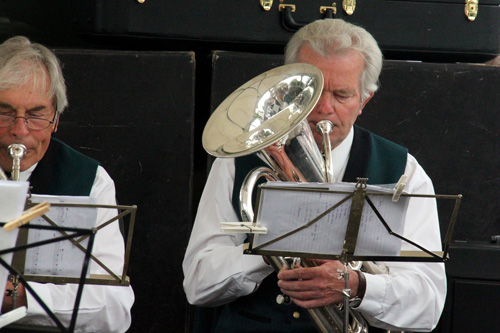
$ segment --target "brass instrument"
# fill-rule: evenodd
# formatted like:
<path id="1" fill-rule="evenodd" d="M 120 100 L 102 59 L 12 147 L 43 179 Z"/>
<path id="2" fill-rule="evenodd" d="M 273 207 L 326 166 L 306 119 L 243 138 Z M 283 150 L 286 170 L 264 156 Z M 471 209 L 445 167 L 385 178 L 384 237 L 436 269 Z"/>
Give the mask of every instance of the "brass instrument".
<path id="1" fill-rule="evenodd" d="M 21 144 L 12 144 L 8 146 L 8 151 L 13 161 L 12 165 L 11 180 L 18 181 L 19 181 L 20 173 L 20 167 L 21 159 L 25 156 L 26 152 L 26 148 L 25 145 Z"/>
<path id="2" fill-rule="evenodd" d="M 11 176 L 11 180 L 15 181 L 19 181 L 20 173 L 20 165 L 21 159 L 25 156 L 26 152 L 26 147 L 22 144 L 12 144 L 8 146 L 7 150 L 13 161 L 12 165 Z M 18 294 L 17 290 L 19 285 L 19 277 L 13 274 L 9 274 L 8 279 L 14 286 L 10 293 L 12 298 L 13 304 L 13 308 L 16 308 L 16 302 Z M 9 180 L 1 167 L 0 166 L 0 178 L 4 180 Z"/>
<path id="3" fill-rule="evenodd" d="M 20 165 L 21 159 L 26 155 L 26 149 L 25 145 L 21 144 L 12 144 L 8 146 L 7 151 L 13 160 L 12 164 L 11 175 L 11 180 L 18 181 L 20 173 Z M 0 179 L 5 180 L 9 180 L 3 169 L 0 166 Z"/>
<path id="4" fill-rule="evenodd" d="M 252 222 L 254 217 L 252 205 L 252 192 L 257 180 L 262 177 L 274 180 L 301 182 L 333 182 L 334 178 L 330 155 L 331 147 L 329 135 L 334 126 L 328 120 L 317 126 L 322 133 L 324 140 L 323 149 L 324 159 L 314 140 L 312 133 L 306 119 L 320 98 L 323 88 L 323 75 L 319 69 L 311 65 L 303 63 L 296 63 L 275 68 L 256 77 L 244 84 L 225 99 L 214 112 L 206 124 L 202 138 L 203 146 L 208 153 L 217 157 L 239 157 L 254 153 L 270 167 L 255 168 L 244 180 L 240 193 L 240 212 L 244 222 Z M 349 311 L 344 311 L 336 305 L 307 309 L 318 330 L 322 332 L 367 332 L 367 325 L 361 315 L 346 307 Z M 295 264 L 288 265 L 286 258 L 268 256 L 268 260 L 277 272 L 285 265 L 294 268 Z M 305 267 L 309 264 L 306 260 L 300 260 Z M 293 262 L 298 263 L 298 257 Z"/>

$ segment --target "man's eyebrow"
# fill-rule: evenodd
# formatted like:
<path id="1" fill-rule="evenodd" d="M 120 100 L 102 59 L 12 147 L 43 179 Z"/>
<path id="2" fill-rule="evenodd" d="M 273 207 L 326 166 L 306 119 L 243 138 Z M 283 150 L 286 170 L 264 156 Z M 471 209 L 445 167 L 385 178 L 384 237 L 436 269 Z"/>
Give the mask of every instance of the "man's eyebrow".
<path id="1" fill-rule="evenodd" d="M 347 88 L 339 88 L 333 91 L 336 93 L 347 94 L 354 94 L 357 92 L 353 89 Z"/>
<path id="2" fill-rule="evenodd" d="M 26 112 L 35 112 L 40 111 L 46 109 L 46 106 L 44 105 L 40 105 L 26 110 Z M 7 103 L 1 102 L 0 103 L 0 107 L 6 109 L 8 109 L 12 111 L 16 111 L 16 109 L 11 105 Z"/>
<path id="3" fill-rule="evenodd" d="M 40 111 L 46 109 L 46 106 L 42 105 L 38 105 L 40 106 L 36 106 L 32 108 L 26 110 L 26 112 Z"/>
<path id="4" fill-rule="evenodd" d="M 13 111 L 15 110 L 13 106 L 9 104 L 2 102 L 0 102 L 0 107 L 5 109 L 9 109 Z"/>

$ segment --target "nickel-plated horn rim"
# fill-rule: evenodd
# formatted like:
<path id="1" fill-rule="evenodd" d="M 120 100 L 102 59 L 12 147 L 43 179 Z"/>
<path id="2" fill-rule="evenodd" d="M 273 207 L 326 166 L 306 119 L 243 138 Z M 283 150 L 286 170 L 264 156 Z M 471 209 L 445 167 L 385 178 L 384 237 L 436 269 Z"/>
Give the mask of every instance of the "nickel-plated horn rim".
<path id="1" fill-rule="evenodd" d="M 242 85 L 225 99 L 212 114 L 205 127 L 202 137 L 203 148 L 210 154 L 219 157 L 237 157 L 252 154 L 274 143 L 286 135 L 306 118 L 313 109 L 320 97 L 323 89 L 323 76 L 320 70 L 313 65 L 302 63 L 294 63 L 275 68 L 261 74 Z"/>

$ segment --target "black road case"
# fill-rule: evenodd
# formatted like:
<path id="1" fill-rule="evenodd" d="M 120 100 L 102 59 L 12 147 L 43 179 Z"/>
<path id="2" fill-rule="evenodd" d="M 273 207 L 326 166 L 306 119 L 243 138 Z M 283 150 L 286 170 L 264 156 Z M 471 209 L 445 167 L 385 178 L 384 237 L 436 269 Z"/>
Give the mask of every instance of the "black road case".
<path id="1" fill-rule="evenodd" d="M 258 0 L 209 2 L 198 0 L 176 1 L 141 0 L 81 0 L 74 3 L 76 28 L 79 33 L 96 36 L 120 36 L 157 38 L 179 40 L 193 40 L 284 45 L 297 27 L 314 20 L 331 17 L 339 18 L 361 25 L 373 34 L 386 54 L 403 55 L 417 59 L 432 57 L 455 61 L 482 61 L 490 59 L 500 53 L 500 0 L 357 0 L 346 0 L 335 2 L 320 0 Z"/>

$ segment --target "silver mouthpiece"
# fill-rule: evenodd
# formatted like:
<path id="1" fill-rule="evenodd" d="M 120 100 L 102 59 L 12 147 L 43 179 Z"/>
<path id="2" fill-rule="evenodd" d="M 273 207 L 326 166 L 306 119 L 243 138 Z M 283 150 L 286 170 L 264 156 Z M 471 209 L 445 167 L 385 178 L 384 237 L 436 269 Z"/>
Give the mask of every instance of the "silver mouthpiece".
<path id="1" fill-rule="evenodd" d="M 322 134 L 322 152 L 324 156 L 325 165 L 324 180 L 325 182 L 330 183 L 335 182 L 333 167 L 333 163 L 331 153 L 331 142 L 329 134 L 330 134 L 334 127 L 332 122 L 328 120 L 321 120 L 316 125 L 316 131 Z"/>
<path id="2" fill-rule="evenodd" d="M 10 155 L 13 160 L 12 168 L 11 179 L 17 181 L 19 180 L 20 172 L 20 165 L 21 159 L 25 156 L 26 152 L 26 148 L 25 145 L 21 144 L 12 144 L 8 146 L 8 151 Z"/>

